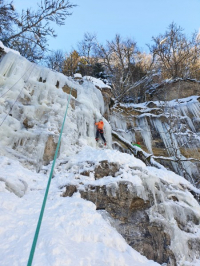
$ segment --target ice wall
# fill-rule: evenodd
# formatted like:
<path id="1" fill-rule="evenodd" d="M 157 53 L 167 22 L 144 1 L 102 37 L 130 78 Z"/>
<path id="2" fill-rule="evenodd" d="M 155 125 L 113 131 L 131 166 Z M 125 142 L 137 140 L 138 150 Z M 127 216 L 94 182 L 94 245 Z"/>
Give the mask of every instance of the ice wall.
<path id="1" fill-rule="evenodd" d="M 200 143 L 199 127 L 200 117 L 200 105 L 198 100 L 199 96 L 193 96 L 187 98 L 165 102 L 155 102 L 139 104 L 125 104 L 120 106 L 120 108 L 115 108 L 110 117 L 111 124 L 115 131 L 128 141 L 133 141 L 134 142 L 139 139 L 146 148 L 149 153 L 153 153 L 156 148 L 157 155 L 160 148 L 160 156 L 167 156 L 171 158 L 171 164 L 175 172 L 187 178 L 194 184 L 197 180 L 197 175 L 199 177 L 200 165 L 194 163 L 194 160 L 187 160 L 188 156 L 195 159 L 199 159 Z M 154 106 L 151 108 L 148 106 Z"/>
<path id="2" fill-rule="evenodd" d="M 38 166 L 42 165 L 45 148 L 50 135 L 52 136 L 55 143 L 57 143 L 65 111 L 68 103 L 69 95 L 62 90 L 64 85 L 77 90 L 77 98 L 71 97 L 71 103 L 69 106 L 60 149 L 60 156 L 64 157 L 68 154 L 73 153 L 83 145 L 96 146 L 95 135 L 95 125 L 96 119 L 102 118 L 104 111 L 104 102 L 101 92 L 96 88 L 92 82 L 85 80 L 81 85 L 73 79 L 62 74 L 50 70 L 50 69 L 31 63 L 24 58 L 9 51 L 4 57 L 0 63 L 0 123 L 1 149 L 2 154 L 9 152 L 23 161 L 28 161 Z M 105 135 L 108 145 L 111 146 L 111 131 L 109 123 L 104 118 L 105 128 Z"/>
<path id="3" fill-rule="evenodd" d="M 134 134 L 128 130 L 127 122 L 125 118 L 124 120 L 120 113 L 115 113 L 110 116 L 110 122 L 114 131 L 119 132 L 121 136 L 125 138 L 129 141 L 132 142 L 132 141 L 135 142 L 135 134 Z M 131 123 L 131 121 L 130 122 L 132 125 L 133 128 L 134 124 Z"/>

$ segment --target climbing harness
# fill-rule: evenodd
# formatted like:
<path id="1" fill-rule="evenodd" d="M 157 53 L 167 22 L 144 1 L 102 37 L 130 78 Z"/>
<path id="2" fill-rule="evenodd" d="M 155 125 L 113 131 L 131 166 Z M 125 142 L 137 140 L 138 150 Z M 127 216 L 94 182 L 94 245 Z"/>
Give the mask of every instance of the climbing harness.
<path id="1" fill-rule="evenodd" d="M 71 95 L 71 92 L 72 88 L 71 88 L 65 113 L 64 117 L 60 134 L 54 157 L 53 162 L 46 189 L 40 214 L 33 241 L 31 249 L 27 266 L 31 266 L 32 264 L 33 259 L 39 233 L 42 221 L 43 216 L 46 203 L 49 190 L 53 173 L 54 168 L 57 157 L 58 152 L 60 145 L 62 134 L 66 118 L 69 104 Z"/>

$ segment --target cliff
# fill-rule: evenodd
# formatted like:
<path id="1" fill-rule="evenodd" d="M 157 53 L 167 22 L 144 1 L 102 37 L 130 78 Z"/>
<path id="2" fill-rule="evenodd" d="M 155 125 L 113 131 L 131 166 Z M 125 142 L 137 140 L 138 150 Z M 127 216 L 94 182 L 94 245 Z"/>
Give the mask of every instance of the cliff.
<path id="1" fill-rule="evenodd" d="M 160 134 L 157 156 L 161 145 L 166 145 L 169 135 L 164 130 L 170 117 L 165 114 L 159 103 L 152 102 L 144 105 L 115 105 L 109 109 L 111 89 L 95 79 L 86 77 L 77 80 L 31 63 L 19 55 L 9 52 L 0 61 L 0 136 L 1 140 L 0 147 L 0 192 L 1 204 L 0 233 L 2 256 L 0 260 L 1 265 L 10 265 L 13 260 L 19 265 L 23 265 L 27 258 L 46 185 L 50 171 L 65 111 L 69 101 L 68 111 L 47 205 L 44 226 L 39 238 L 38 250 L 34 261 L 38 265 L 81 265 L 87 266 L 106 265 L 146 266 L 163 264 L 172 265 L 198 265 L 200 258 L 199 246 L 200 230 L 200 208 L 196 199 L 200 192 L 193 184 L 156 162 L 156 157 L 149 159 L 147 165 L 135 156 L 143 156 L 154 150 L 151 140 L 151 130 L 148 123 L 154 126 L 155 134 Z M 100 118 L 104 119 L 107 149 L 100 149 L 95 140 L 95 121 Z M 199 106 L 198 97 L 183 100 L 176 114 L 186 109 L 197 114 Z M 138 147 L 136 155 L 123 152 L 136 140 L 141 140 L 143 150 Z M 185 125 L 199 130 L 192 118 L 183 117 Z M 165 158 L 172 149 L 169 143 L 165 154 Z M 192 174 L 198 168 L 191 168 Z M 116 137 L 112 139 L 112 129 Z M 173 138 L 173 146 L 178 143 Z M 169 158 L 174 159 L 172 153 Z"/>
<path id="2" fill-rule="evenodd" d="M 115 104 L 111 109 L 110 118 L 112 129 L 128 141 L 135 143 L 139 141 L 143 150 L 147 152 L 158 162 L 162 164 L 169 169 L 183 176 L 197 187 L 200 187 L 200 140 L 199 136 L 200 124 L 200 90 L 199 83 L 195 81 L 187 81 L 179 80 L 172 82 L 166 83 L 162 86 L 158 86 L 156 89 L 152 90 L 148 97 L 153 100 L 138 104 Z M 122 148 L 121 144 L 116 139 L 115 146 L 118 145 L 118 149 Z M 129 149 L 125 146 L 122 150 L 126 151 Z M 183 95 L 186 98 L 178 98 Z"/>

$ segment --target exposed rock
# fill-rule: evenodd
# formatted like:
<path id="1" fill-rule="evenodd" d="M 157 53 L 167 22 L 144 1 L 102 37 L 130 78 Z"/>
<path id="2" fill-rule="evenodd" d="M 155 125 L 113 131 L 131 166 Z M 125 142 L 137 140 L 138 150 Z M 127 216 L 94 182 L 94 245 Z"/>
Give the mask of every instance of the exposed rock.
<path id="1" fill-rule="evenodd" d="M 66 191 L 61 195 L 64 197 L 71 197 L 76 191 L 77 193 L 77 189 L 75 185 L 70 185 L 66 186 Z"/>
<path id="2" fill-rule="evenodd" d="M 70 104 L 73 110 L 74 109 L 75 109 L 76 104 L 76 100 L 72 98 L 70 100 Z"/>
<path id="3" fill-rule="evenodd" d="M 43 79 L 41 76 L 39 79 L 39 82 L 46 83 L 46 79 Z"/>
<path id="4" fill-rule="evenodd" d="M 62 89 L 65 93 L 70 94 L 70 90 L 71 91 L 71 95 L 75 98 L 77 98 L 77 90 L 73 89 L 75 88 L 71 88 L 67 85 L 64 85 L 62 88 Z"/>
<path id="5" fill-rule="evenodd" d="M 114 182 L 107 186 L 106 185 L 100 186 L 93 186 L 89 185 L 84 191 L 80 190 L 82 198 L 87 199 L 91 201 L 96 204 L 97 209 L 104 209 L 110 213 L 113 218 L 116 218 L 124 222 L 128 220 L 131 216 L 131 212 L 137 210 L 144 210 L 150 207 L 150 201 L 145 201 L 137 196 L 137 190 L 131 182 L 125 181 L 121 181 L 117 183 L 117 186 Z"/>
<path id="6" fill-rule="evenodd" d="M 28 120 L 28 117 L 26 117 L 23 122 L 23 124 L 25 127 L 26 128 L 33 128 L 34 126 L 33 120 L 32 122 L 29 118 Z"/>
<path id="7" fill-rule="evenodd" d="M 86 170 L 82 172 L 79 174 L 86 176 L 90 176 L 91 171 L 88 171 Z"/>
<path id="8" fill-rule="evenodd" d="M 94 175 L 95 175 L 95 179 L 99 179 L 104 177 L 105 176 L 112 176 L 114 177 L 119 170 L 119 164 L 115 163 L 110 163 L 106 160 L 104 161 L 100 161 L 98 166 L 95 168 Z"/>
<path id="9" fill-rule="evenodd" d="M 200 240 L 196 239 L 192 239 L 188 241 L 188 246 L 191 251 L 196 251 L 195 254 L 197 259 L 200 259 L 200 255 L 198 251 L 200 250 Z"/>
<path id="10" fill-rule="evenodd" d="M 163 226 L 149 221 L 148 213 L 147 211 L 153 202 L 153 196 L 149 193 L 149 200 L 145 201 L 137 195 L 137 188 L 134 187 L 132 183 L 125 181 L 120 181 L 117 185 L 113 183 L 107 186 L 94 186 L 90 185 L 84 190 L 80 190 L 81 197 L 95 203 L 97 210 L 106 210 L 110 215 L 110 222 L 119 232 L 125 239 L 129 245 L 148 258 L 156 261 L 159 263 L 167 263 L 167 265 L 176 266 L 176 260 L 173 253 L 169 247 L 171 242 L 170 237 L 164 230 Z M 76 186 L 66 186 L 66 192 L 62 195 L 66 196 L 70 195 L 74 192 L 76 192 Z"/>
<path id="11" fill-rule="evenodd" d="M 152 94 L 147 93 L 146 96 L 146 101 L 155 101 L 159 100 L 164 101 L 171 101 L 169 100 L 184 98 L 195 95 L 200 95 L 200 83 L 196 81 L 187 79 L 186 80 L 178 79 L 176 80 L 175 80 L 170 83 L 166 83 L 162 84 L 155 89 L 152 93 Z"/>
<path id="12" fill-rule="evenodd" d="M 43 157 L 44 165 L 46 165 L 50 163 L 50 161 L 52 161 L 54 157 L 57 145 L 57 143 L 55 143 L 53 135 L 50 135 L 50 137 L 49 135 L 45 146 L 44 153 Z"/>
<path id="13" fill-rule="evenodd" d="M 5 51 L 1 46 L 0 48 L 0 58 L 7 53 Z"/>
<path id="14" fill-rule="evenodd" d="M 59 81 L 57 80 L 55 87 L 56 85 L 56 88 L 59 88 Z"/>
<path id="15" fill-rule="evenodd" d="M 147 105 L 147 107 L 152 108 L 156 108 L 158 106 L 153 102 L 149 102 Z"/>
<path id="16" fill-rule="evenodd" d="M 168 199 L 172 199 L 174 201 L 179 201 L 177 197 L 176 196 L 172 196 Z"/>
<path id="17" fill-rule="evenodd" d="M 159 263 L 166 263 L 171 266 L 176 266 L 176 260 L 174 255 L 171 249 L 170 248 L 171 241 L 170 236 L 166 233 L 164 232 L 164 228 L 155 223 L 153 223 L 148 226 L 144 224 L 139 225 L 145 228 L 146 226 L 146 229 L 144 233 L 145 237 L 145 240 L 146 244 L 144 245 L 139 245 L 142 247 L 138 247 L 138 245 L 137 241 L 131 245 L 134 248 L 144 254 L 146 254 L 147 258 L 158 262 Z M 154 251 L 157 250 L 157 252 Z"/>
<path id="18" fill-rule="evenodd" d="M 108 119 L 110 112 L 110 107 L 112 100 L 111 96 L 112 97 L 113 96 L 112 92 L 110 88 L 101 88 L 101 91 L 103 96 L 105 109 L 104 116 L 105 119 Z"/>

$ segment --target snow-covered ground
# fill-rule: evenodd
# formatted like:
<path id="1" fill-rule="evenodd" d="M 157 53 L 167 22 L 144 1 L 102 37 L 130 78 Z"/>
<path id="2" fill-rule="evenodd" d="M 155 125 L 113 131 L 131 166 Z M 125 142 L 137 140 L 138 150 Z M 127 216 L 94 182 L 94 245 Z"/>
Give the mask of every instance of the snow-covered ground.
<path id="1" fill-rule="evenodd" d="M 96 206 L 92 203 L 85 200 L 81 199 L 79 193 L 70 198 L 64 198 L 60 196 L 62 191 L 59 189 L 58 182 L 63 182 L 64 172 L 59 177 L 59 173 L 52 180 L 46 207 L 35 253 L 33 263 L 33 265 L 42 266 L 60 266 L 64 265 L 71 266 L 100 266 L 104 265 L 115 266 L 149 266 L 158 265 L 157 263 L 148 260 L 130 247 L 120 235 L 102 217 L 96 210 Z M 9 266 L 20 266 L 27 265 L 29 255 L 43 199 L 48 178 L 48 175 L 39 173 L 25 169 L 18 162 L 5 157 L 0 157 L 0 179 L 3 177 L 15 186 L 14 191 L 21 190 L 19 179 L 27 183 L 28 188 L 24 196 L 20 198 L 6 189 L 5 182 L 1 181 L 0 186 L 0 265 Z M 81 159 L 77 155 L 77 162 Z"/>
<path id="2" fill-rule="evenodd" d="M 86 147 L 76 155 L 67 157 L 67 163 L 58 159 L 51 185 L 41 228 L 34 258 L 33 265 L 41 266 L 46 265 L 59 266 L 63 265 L 92 266 L 104 265 L 113 266 L 148 266 L 159 265 L 156 263 L 148 260 L 130 247 L 125 241 L 109 223 L 102 218 L 101 214 L 96 211 L 96 206 L 92 203 L 80 198 L 80 194 L 77 192 L 71 197 L 61 197 L 64 190 L 63 186 L 70 183 L 75 185 L 82 184 L 104 185 L 121 180 L 121 179 L 131 181 L 136 187 L 142 187 L 140 172 L 138 171 L 138 175 L 131 175 L 129 167 L 136 166 L 145 170 L 148 174 L 149 184 L 153 186 L 154 178 L 159 179 L 160 176 L 173 187 L 177 197 L 184 200 L 186 208 L 189 204 L 198 214 L 200 210 L 199 206 L 190 193 L 178 191 L 176 187 L 183 186 L 192 188 L 189 182 L 171 172 L 151 167 L 146 167 L 144 163 L 130 155 L 123 154 L 117 151 L 107 150 L 97 150 L 90 147 Z M 26 169 L 19 162 L 2 156 L 0 159 L 0 167 L 1 171 L 0 178 L 0 249 L 2 255 L 0 258 L 0 265 L 10 265 L 21 266 L 26 265 L 31 247 L 46 187 L 51 167 L 51 165 L 44 167 L 40 173 Z M 78 165 L 82 167 L 82 171 L 87 170 L 86 165 L 88 161 L 96 163 L 105 159 L 111 162 L 117 162 L 123 165 L 123 170 L 120 176 L 113 179 L 113 177 L 107 177 L 95 181 L 94 176 L 77 178 L 76 170 Z M 179 250 L 183 234 L 179 233 L 180 240 L 176 239 Z M 198 262 L 191 264 L 184 263 L 180 265 L 199 265 Z M 197 228 L 194 229 L 196 236 L 200 233 Z M 21 191 L 22 197 L 17 196 Z M 171 223 L 174 217 L 170 217 Z"/>

